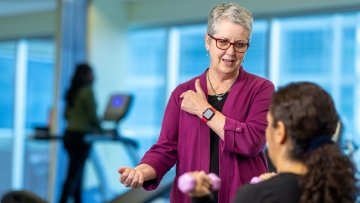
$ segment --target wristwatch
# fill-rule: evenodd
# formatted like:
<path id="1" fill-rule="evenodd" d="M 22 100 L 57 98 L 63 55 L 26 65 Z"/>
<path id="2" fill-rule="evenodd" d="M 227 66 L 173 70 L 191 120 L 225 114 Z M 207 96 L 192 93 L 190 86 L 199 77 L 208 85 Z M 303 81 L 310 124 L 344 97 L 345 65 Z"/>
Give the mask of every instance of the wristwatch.
<path id="1" fill-rule="evenodd" d="M 215 115 L 216 109 L 212 107 L 208 108 L 203 112 L 202 117 L 202 121 L 206 123 L 207 121 L 211 120 L 211 118 Z"/>

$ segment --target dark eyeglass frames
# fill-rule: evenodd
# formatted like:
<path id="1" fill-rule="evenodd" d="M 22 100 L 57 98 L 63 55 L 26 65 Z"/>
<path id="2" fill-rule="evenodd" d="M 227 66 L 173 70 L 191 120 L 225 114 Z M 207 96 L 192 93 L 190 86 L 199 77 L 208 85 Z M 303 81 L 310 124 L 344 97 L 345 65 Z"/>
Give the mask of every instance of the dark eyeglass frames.
<path id="1" fill-rule="evenodd" d="M 208 36 L 216 41 L 216 47 L 222 50 L 227 50 L 232 44 L 234 49 L 234 50 L 239 53 L 243 53 L 247 51 L 247 50 L 250 45 L 249 43 L 239 42 L 235 42 L 233 43 L 225 39 L 221 39 L 213 37 L 212 35 L 208 34 Z"/>

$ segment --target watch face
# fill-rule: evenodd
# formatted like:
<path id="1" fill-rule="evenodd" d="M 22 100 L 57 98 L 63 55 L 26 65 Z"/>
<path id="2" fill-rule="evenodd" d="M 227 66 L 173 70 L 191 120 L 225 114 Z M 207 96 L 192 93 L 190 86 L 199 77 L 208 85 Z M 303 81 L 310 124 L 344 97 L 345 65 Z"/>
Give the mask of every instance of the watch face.
<path id="1" fill-rule="evenodd" d="M 204 113 L 203 112 L 203 116 L 208 120 L 211 119 L 214 114 L 214 112 L 209 108 L 207 109 L 206 109 Z"/>

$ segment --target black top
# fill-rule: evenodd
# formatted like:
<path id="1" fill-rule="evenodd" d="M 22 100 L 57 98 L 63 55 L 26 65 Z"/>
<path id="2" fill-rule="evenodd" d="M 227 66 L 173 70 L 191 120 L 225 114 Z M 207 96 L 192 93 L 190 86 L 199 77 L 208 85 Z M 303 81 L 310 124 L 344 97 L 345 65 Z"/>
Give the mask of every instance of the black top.
<path id="1" fill-rule="evenodd" d="M 239 189 L 233 202 L 234 203 L 288 203 L 295 203 L 299 202 L 301 191 L 298 181 L 300 176 L 295 174 L 289 173 L 281 173 L 277 175 L 270 179 L 256 184 L 248 184 L 244 185 L 241 189 Z M 208 196 L 200 198 L 193 198 L 191 203 L 215 203 L 211 200 L 211 196 Z"/>
<path id="2" fill-rule="evenodd" d="M 209 172 L 212 173 L 219 175 L 219 136 L 212 130 L 210 130 L 210 161 Z M 208 99 L 210 105 L 211 104 L 216 110 L 221 112 L 226 99 L 228 94 L 228 91 L 227 93 L 223 95 L 221 100 L 218 100 L 218 97 L 214 95 L 208 95 Z M 219 193 L 215 192 L 213 193 L 213 197 L 216 201 L 218 198 L 218 194 Z"/>
<path id="3" fill-rule="evenodd" d="M 267 181 L 261 182 L 257 184 L 248 184 L 246 185 L 238 191 L 234 201 L 232 202 L 237 203 L 247 202 L 258 203 L 296 203 L 299 201 L 301 190 L 300 192 L 300 187 L 298 181 L 300 176 L 295 174 L 289 173 L 280 173 L 280 174 L 272 178 Z"/>

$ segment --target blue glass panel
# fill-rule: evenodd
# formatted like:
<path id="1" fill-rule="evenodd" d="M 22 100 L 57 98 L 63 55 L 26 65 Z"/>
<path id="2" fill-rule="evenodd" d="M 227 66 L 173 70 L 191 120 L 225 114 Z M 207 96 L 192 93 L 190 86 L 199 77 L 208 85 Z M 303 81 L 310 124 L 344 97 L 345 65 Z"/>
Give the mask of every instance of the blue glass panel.
<path id="1" fill-rule="evenodd" d="M 180 33 L 180 48 L 179 53 L 180 51 L 179 78 L 179 83 L 181 83 L 192 78 L 193 77 L 200 74 L 205 71 L 205 70 L 209 65 L 209 58 L 207 55 L 205 48 L 205 43 L 206 25 L 202 24 L 203 25 L 197 25 L 185 26 L 179 27 Z"/>
<path id="2" fill-rule="evenodd" d="M 342 62 L 341 60 L 342 68 L 342 74 L 350 76 L 354 76 L 355 74 L 355 50 L 356 46 L 354 46 L 354 42 L 356 42 L 356 29 L 355 25 L 350 27 L 346 27 L 343 29 L 342 48 L 341 46 Z"/>
<path id="3" fill-rule="evenodd" d="M 26 120 L 26 128 L 33 128 L 36 126 L 46 126 L 48 123 L 49 113 L 51 109 L 52 99 L 52 94 L 54 87 L 54 67 L 53 62 L 41 61 L 32 61 L 29 58 L 28 67 L 28 82 L 27 87 Z"/>
<path id="4" fill-rule="evenodd" d="M 355 104 L 358 99 L 355 94 L 359 81 L 356 80 L 356 67 L 355 63 L 356 59 L 356 38 L 356 26 L 358 26 L 358 14 L 352 13 L 347 13 L 343 14 L 331 14 L 327 15 L 302 17 L 284 18 L 279 21 L 281 25 L 280 67 L 279 73 L 280 77 L 279 84 L 283 84 L 293 81 L 305 80 L 315 82 L 326 89 L 333 97 L 343 123 L 343 129 L 342 144 L 344 151 L 348 152 L 356 148 L 349 147 L 351 143 L 356 145 L 358 139 L 360 135 L 356 130 L 355 126 L 357 122 L 354 120 L 355 116 Z M 360 159 L 355 157 L 355 161 Z"/>
<path id="5" fill-rule="evenodd" d="M 267 50 L 268 44 L 267 40 L 268 32 L 268 23 L 265 21 L 255 21 L 253 27 L 253 32 L 252 37 L 250 42 L 250 46 L 246 54 L 243 64 L 244 69 L 252 73 L 263 77 L 267 77 L 267 66 L 266 68 L 267 60 L 267 54 L 268 54 Z"/>
<path id="6" fill-rule="evenodd" d="M 14 95 L 15 85 L 14 81 L 15 77 L 15 66 L 16 62 L 15 58 L 16 52 L 16 42 L 10 41 L 5 42 L 0 42 L 0 72 L 1 70 L 0 79 L 0 114 L 1 112 L 0 121 L 0 164 L 1 168 L 0 179 L 0 198 L 6 192 L 10 190 L 11 186 L 11 178 L 12 150 L 12 131 L 14 115 Z"/>
<path id="7" fill-rule="evenodd" d="M 130 31 L 128 43 L 129 63 L 127 69 L 128 74 L 126 80 L 127 90 L 134 95 L 134 101 L 132 105 L 128 116 L 124 122 L 123 126 L 126 126 L 126 129 L 131 135 L 139 140 L 143 152 L 148 149 L 151 144 L 155 142 L 159 134 L 159 130 L 164 112 L 166 88 L 165 79 L 166 75 L 167 53 L 167 30 L 164 28 L 153 28 L 155 29 L 134 30 Z"/>
<path id="8" fill-rule="evenodd" d="M 1 72 L 0 77 L 0 90 L 1 94 L 0 103 L 0 110 L 1 114 L 0 119 L 0 128 L 12 128 L 13 124 L 14 98 L 15 82 L 14 84 L 15 74 L 15 62 L 16 64 L 15 56 L 16 46 L 15 42 L 0 42 L 0 68 Z"/>
<path id="9" fill-rule="evenodd" d="M 26 132 L 31 133 L 36 126 L 47 126 L 48 124 L 49 114 L 53 100 L 55 66 L 54 65 L 55 51 L 53 39 L 32 39 L 27 41 L 28 45 L 28 50 L 26 95 L 26 117 L 25 124 L 27 129 L 31 129 Z M 35 141 L 29 139 L 27 140 L 26 151 L 24 177 L 24 188 L 35 193 L 46 200 L 48 193 L 49 163 L 50 158 L 50 145 L 44 141 Z"/>

